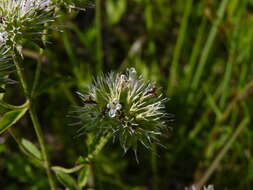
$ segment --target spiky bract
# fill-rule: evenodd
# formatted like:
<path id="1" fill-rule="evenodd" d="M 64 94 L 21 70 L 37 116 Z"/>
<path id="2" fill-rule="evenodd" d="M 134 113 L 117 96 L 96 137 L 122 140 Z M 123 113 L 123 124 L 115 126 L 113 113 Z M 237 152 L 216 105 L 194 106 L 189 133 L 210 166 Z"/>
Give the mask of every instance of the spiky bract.
<path id="1" fill-rule="evenodd" d="M 51 25 L 45 25 L 45 23 L 49 23 L 55 20 L 54 11 L 54 6 L 51 2 L 51 0 L 0 0 L 0 43 L 10 48 L 15 48 L 19 50 L 25 40 L 34 41 L 36 42 L 41 40 L 42 35 L 45 35 L 45 29 L 49 29 Z"/>
<path id="2" fill-rule="evenodd" d="M 16 82 L 8 78 L 8 76 L 14 69 L 14 65 L 10 63 L 10 55 L 8 54 L 9 50 L 5 48 L 6 47 L 0 45 L 0 94 L 3 89 L 2 88 L 3 83 L 4 84 L 11 84 Z"/>
<path id="3" fill-rule="evenodd" d="M 83 132 L 94 132 L 98 134 L 112 133 L 114 138 L 118 138 L 125 151 L 132 147 L 136 152 L 138 143 L 142 143 L 145 147 L 150 148 L 152 143 L 158 143 L 159 141 L 157 137 L 162 134 L 162 132 L 166 127 L 167 114 L 165 112 L 165 108 L 164 104 L 166 100 L 152 82 L 146 82 L 142 77 L 137 75 L 136 70 L 132 68 L 127 70 L 125 74 L 121 74 L 111 73 L 107 75 L 103 75 L 94 80 L 93 84 L 89 85 L 87 92 L 84 94 L 79 93 L 84 105 L 77 110 L 83 126 L 82 128 Z"/>

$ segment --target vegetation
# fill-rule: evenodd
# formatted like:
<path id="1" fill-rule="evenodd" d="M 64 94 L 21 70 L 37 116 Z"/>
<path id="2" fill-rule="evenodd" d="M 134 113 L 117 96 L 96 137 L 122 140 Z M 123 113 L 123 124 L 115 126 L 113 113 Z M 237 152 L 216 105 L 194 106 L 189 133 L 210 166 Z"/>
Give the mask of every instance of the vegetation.
<path id="1" fill-rule="evenodd" d="M 36 2 L 43 3 L 54 3 L 49 6 L 40 6 L 27 10 L 36 11 L 28 15 L 15 9 L 16 13 L 10 16 L 10 11 L 3 8 L 8 0 L 0 0 L 0 149 L 0 188 L 6 190 L 21 190 L 68 189 L 73 190 L 90 189 L 124 189 L 139 190 L 146 189 L 159 190 L 163 189 L 182 190 L 194 184 L 196 189 L 213 184 L 215 189 L 236 190 L 240 189 L 251 190 L 253 185 L 253 134 L 252 127 L 253 101 L 251 97 L 253 92 L 253 0 L 176 0 L 105 0 L 85 1 L 41 0 Z M 81 126 L 74 124 L 78 121 L 73 116 L 78 106 L 84 107 L 84 102 L 76 92 L 85 93 L 93 79 L 112 71 L 120 73 L 132 67 L 143 76 L 145 81 L 154 81 L 164 95 L 170 99 L 166 103 L 165 113 L 174 115 L 168 118 L 165 131 L 158 138 L 160 143 L 150 144 L 151 148 L 143 146 L 124 152 L 118 140 L 113 138 L 114 133 L 96 135 L 96 126 L 91 122 L 93 133 L 80 133 Z M 145 127 L 151 124 L 144 121 Z M 25 15 L 32 19 L 23 19 Z M 122 107 L 118 107 L 113 115 Z M 137 152 L 138 162 L 134 153 Z"/>

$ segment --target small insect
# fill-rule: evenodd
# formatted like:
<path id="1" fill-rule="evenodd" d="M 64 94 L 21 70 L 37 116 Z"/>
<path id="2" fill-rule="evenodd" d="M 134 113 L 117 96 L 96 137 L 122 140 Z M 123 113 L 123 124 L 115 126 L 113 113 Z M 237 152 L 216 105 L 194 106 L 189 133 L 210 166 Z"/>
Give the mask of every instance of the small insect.
<path id="1" fill-rule="evenodd" d="M 125 115 L 123 111 L 121 111 L 118 117 L 118 118 L 120 121 L 124 121 L 125 117 Z"/>
<path id="2" fill-rule="evenodd" d="M 153 88 L 144 94 L 144 96 L 146 96 L 152 94 L 153 96 L 157 96 L 157 90 L 159 90 L 155 87 Z"/>
<path id="3" fill-rule="evenodd" d="M 0 16 L 0 24 L 4 23 L 3 22 L 3 16 Z"/>
<path id="4" fill-rule="evenodd" d="M 89 98 L 82 103 L 87 104 L 98 104 L 96 101 L 92 100 L 92 99 L 89 95 Z"/>
<path id="5" fill-rule="evenodd" d="M 95 7 L 94 3 L 91 2 L 85 3 L 85 5 L 82 4 L 82 1 L 78 2 L 80 3 L 76 2 L 78 4 L 76 5 L 71 4 L 70 3 L 69 8 L 81 11 L 87 11 L 89 9 L 94 9 Z M 81 7 L 86 7 L 84 8 Z"/>
<path id="6" fill-rule="evenodd" d="M 101 114 L 103 118 L 105 117 L 108 112 L 108 109 L 105 105 L 103 108 L 102 106 Z"/>

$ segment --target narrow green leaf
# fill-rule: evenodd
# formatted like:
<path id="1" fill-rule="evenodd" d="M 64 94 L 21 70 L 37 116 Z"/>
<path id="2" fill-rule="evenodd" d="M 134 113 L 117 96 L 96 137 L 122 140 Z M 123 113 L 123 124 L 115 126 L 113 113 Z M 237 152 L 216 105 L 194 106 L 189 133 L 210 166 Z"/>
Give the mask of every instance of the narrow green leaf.
<path id="1" fill-rule="evenodd" d="M 53 170 L 57 172 L 57 171 L 65 173 L 73 173 L 78 171 L 84 167 L 84 165 L 82 164 L 80 165 L 75 166 L 72 168 L 64 168 L 59 166 L 55 166 L 51 167 L 52 169 Z"/>
<path id="2" fill-rule="evenodd" d="M 220 5 L 217 12 L 217 17 L 213 24 L 208 36 L 207 41 L 204 47 L 201 55 L 200 60 L 196 69 L 192 83 L 192 87 L 195 91 L 197 89 L 201 80 L 202 74 L 203 76 L 205 66 L 207 62 L 209 55 L 210 57 L 210 52 L 216 38 L 218 31 L 219 26 L 221 23 L 224 16 L 227 5 L 229 1 L 228 0 L 224 0 L 220 2 Z"/>
<path id="3" fill-rule="evenodd" d="M 58 180 L 62 185 L 70 190 L 81 190 L 78 186 L 76 182 L 70 175 L 65 173 L 58 170 L 55 171 L 56 175 L 56 176 Z"/>
<path id="4" fill-rule="evenodd" d="M 42 160 L 42 155 L 39 149 L 31 142 L 30 141 L 23 138 L 21 141 L 22 146 L 30 153 L 34 156 L 40 160 Z"/>
<path id="5" fill-rule="evenodd" d="M 85 187 L 87 183 L 89 174 L 89 166 L 88 166 L 84 168 L 79 172 L 78 179 L 78 186 L 81 188 Z"/>
<path id="6" fill-rule="evenodd" d="M 10 111 L 4 114 L 2 118 L 0 120 L 0 134 L 2 133 L 12 126 L 22 118 L 22 117 L 26 112 L 28 108 L 24 108 L 22 109 L 18 109 Z"/>
<path id="7" fill-rule="evenodd" d="M 7 103 L 0 99 L 0 107 L 2 107 L 8 109 L 15 110 L 16 109 L 20 109 L 27 108 L 29 105 L 29 100 L 28 100 L 23 104 L 19 106 L 12 105 Z"/>

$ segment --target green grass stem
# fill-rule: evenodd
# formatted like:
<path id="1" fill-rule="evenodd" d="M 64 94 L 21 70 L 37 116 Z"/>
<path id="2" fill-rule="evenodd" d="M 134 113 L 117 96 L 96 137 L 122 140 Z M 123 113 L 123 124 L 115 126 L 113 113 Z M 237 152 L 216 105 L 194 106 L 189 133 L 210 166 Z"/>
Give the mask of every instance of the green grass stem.
<path id="1" fill-rule="evenodd" d="M 249 118 L 245 118 L 239 125 L 233 134 L 222 149 L 221 150 L 214 160 L 210 166 L 204 174 L 202 178 L 196 183 L 196 188 L 198 189 L 204 185 L 211 176 L 220 163 L 221 161 L 224 157 L 230 148 L 233 144 L 234 142 L 243 130 L 248 124 L 249 122 Z"/>
<path id="2" fill-rule="evenodd" d="M 101 22 L 101 0 L 96 0 L 95 2 L 96 6 L 95 19 L 96 35 L 96 55 L 97 59 L 96 68 L 97 73 L 99 73 L 100 70 L 101 72 L 103 61 L 103 53 L 102 42 L 102 38 L 101 29 L 102 31 Z"/>
<path id="3" fill-rule="evenodd" d="M 187 29 L 189 17 L 191 12 L 193 1 L 194 0 L 187 0 L 186 3 L 184 11 L 183 19 L 180 26 L 178 39 L 177 40 L 175 48 L 173 54 L 172 64 L 171 65 L 169 75 L 169 81 L 167 89 L 168 89 L 168 93 L 172 96 L 173 92 L 175 85 L 177 82 L 178 68 L 179 60 L 181 53 L 181 52 L 183 45 L 184 40 L 186 36 Z"/>
<path id="4" fill-rule="evenodd" d="M 200 59 L 199 63 L 197 67 L 195 75 L 193 79 L 192 86 L 193 90 L 195 90 L 198 88 L 201 78 L 203 74 L 204 68 L 207 62 L 212 46 L 217 35 L 218 29 L 219 26 L 223 19 L 226 8 L 228 1 L 229 0 L 222 0 L 220 4 L 220 6 L 217 13 L 217 17 L 213 24 L 213 25 L 209 34 L 208 37 L 207 41 L 205 45 L 202 53 Z"/>

